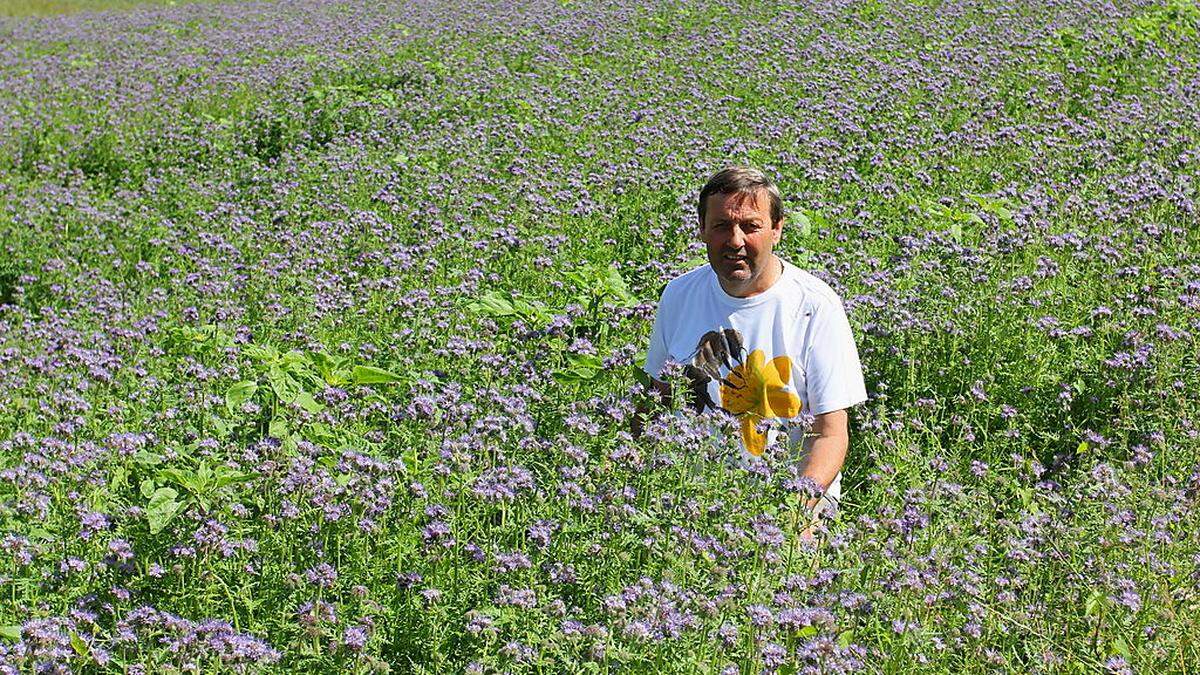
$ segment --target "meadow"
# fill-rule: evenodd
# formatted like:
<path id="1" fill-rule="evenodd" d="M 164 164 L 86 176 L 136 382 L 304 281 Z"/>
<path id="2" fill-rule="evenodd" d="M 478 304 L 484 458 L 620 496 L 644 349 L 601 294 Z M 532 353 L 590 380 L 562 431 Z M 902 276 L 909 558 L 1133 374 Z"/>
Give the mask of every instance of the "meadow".
<path id="1" fill-rule="evenodd" d="M 746 673 L 925 672 L 1200 672 L 1200 221 L 1200 8 L 1194 0 L 1007 2 L 968 0 L 385 2 L 301 0 L 150 5 L 121 11 L 0 19 L 0 672 Z M 669 278 L 703 262 L 693 203 L 707 175 L 733 161 L 760 167 L 778 180 L 788 213 L 781 255 L 825 280 L 842 296 L 862 355 L 870 401 L 852 410 L 842 509 L 809 543 L 790 520 L 808 488 L 775 459 L 753 472 L 727 465 L 738 435 L 730 419 L 651 407 L 643 436 L 628 433 L 644 391 L 637 376 L 659 294 Z"/>

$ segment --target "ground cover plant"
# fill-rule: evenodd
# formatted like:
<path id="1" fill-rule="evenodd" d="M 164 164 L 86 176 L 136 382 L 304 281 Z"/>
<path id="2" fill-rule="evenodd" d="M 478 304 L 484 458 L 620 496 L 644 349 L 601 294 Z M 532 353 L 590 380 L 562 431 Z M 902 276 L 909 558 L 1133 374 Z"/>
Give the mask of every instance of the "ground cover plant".
<path id="1" fill-rule="evenodd" d="M 1198 167 L 1200 163 L 1200 10 L 1194 2 L 704 2 L 298 2 L 206 3 L 0 22 L 0 672 L 800 672 L 885 671 L 1191 672 L 1200 668 L 1200 476 Z M 782 255 L 827 280 L 847 301 L 872 399 L 854 411 L 843 508 L 814 544 L 798 541 L 793 517 L 808 488 L 776 461 L 754 472 L 726 467 L 737 430 L 726 420 L 656 411 L 638 440 L 627 432 L 642 390 L 634 375 L 663 283 L 700 261 L 692 204 L 703 178 L 733 160 L 774 174 L 789 201 Z M 726 441 L 709 442 L 711 425 L 728 425 Z"/>

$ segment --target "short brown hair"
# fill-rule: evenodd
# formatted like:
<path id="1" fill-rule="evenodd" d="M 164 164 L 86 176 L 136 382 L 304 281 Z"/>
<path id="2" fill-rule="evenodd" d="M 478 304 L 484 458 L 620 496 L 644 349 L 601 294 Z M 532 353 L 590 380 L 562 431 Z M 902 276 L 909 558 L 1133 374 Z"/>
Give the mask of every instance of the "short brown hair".
<path id="1" fill-rule="evenodd" d="M 733 165 L 720 170 L 710 178 L 700 192 L 697 209 L 700 224 L 703 228 L 707 198 L 714 194 L 754 194 L 761 190 L 765 190 L 769 198 L 772 224 L 778 223 L 784 216 L 781 194 L 776 184 L 762 172 L 750 167 Z"/>

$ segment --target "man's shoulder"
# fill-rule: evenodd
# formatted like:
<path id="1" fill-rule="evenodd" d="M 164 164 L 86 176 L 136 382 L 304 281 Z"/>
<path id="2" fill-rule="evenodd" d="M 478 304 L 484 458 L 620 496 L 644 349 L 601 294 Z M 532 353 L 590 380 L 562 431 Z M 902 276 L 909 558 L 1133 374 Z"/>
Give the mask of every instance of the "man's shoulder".
<path id="1" fill-rule="evenodd" d="M 781 281 L 789 285 L 787 295 L 806 305 L 816 307 L 834 305 L 842 307 L 842 300 L 827 282 L 807 271 L 788 263 L 787 272 Z"/>
<path id="2" fill-rule="evenodd" d="M 669 281 L 664 289 L 661 302 L 666 303 L 672 300 L 690 295 L 700 289 L 705 287 L 710 281 L 708 276 L 712 274 L 710 265 L 706 263 L 679 275 Z"/>

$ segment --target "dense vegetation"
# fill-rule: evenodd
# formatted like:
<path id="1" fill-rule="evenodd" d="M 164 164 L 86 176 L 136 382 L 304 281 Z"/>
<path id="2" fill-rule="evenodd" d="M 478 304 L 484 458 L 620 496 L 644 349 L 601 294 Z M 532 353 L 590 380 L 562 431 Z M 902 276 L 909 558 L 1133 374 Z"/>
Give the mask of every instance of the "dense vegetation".
<path id="1" fill-rule="evenodd" d="M 852 2 L 360 2 L 303 1 L 207 4 L 0 22 L 0 672 L 221 670 L 451 672 L 1193 671 L 1200 668 L 1200 364 L 1200 241 L 1196 207 L 1200 152 L 1200 9 L 1193 0 L 1117 3 L 863 0 Z M 626 433 L 641 391 L 634 374 L 664 282 L 701 261 L 692 205 L 702 180 L 729 161 L 754 164 L 778 178 L 790 211 L 782 255 L 828 281 L 843 297 L 860 345 L 871 401 L 854 410 L 843 507 L 815 544 L 798 540 L 794 514 L 806 488 L 780 463 L 752 473 L 723 463 L 737 437 L 707 441 L 715 416 L 656 414 L 639 440 Z"/>

